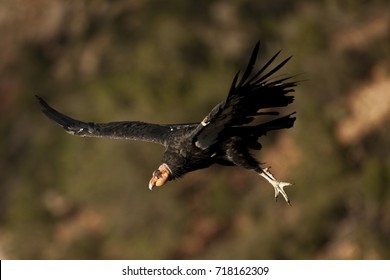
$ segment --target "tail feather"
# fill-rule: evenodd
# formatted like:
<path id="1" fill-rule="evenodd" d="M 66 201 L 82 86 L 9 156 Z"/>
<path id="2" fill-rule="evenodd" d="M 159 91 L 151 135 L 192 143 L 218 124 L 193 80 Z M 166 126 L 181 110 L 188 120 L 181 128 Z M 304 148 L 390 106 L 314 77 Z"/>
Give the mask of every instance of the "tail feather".
<path id="1" fill-rule="evenodd" d="M 269 131 L 283 129 L 292 128 L 296 119 L 296 118 L 291 116 L 295 114 L 295 112 L 288 115 L 263 123 L 253 127 L 256 131 L 257 130 L 262 134 L 258 136 L 264 135 Z"/>
<path id="2" fill-rule="evenodd" d="M 258 138 L 264 135 L 268 132 L 273 130 L 286 129 L 293 127 L 296 118 L 292 116 L 296 113 L 295 112 L 290 114 L 268 121 L 256 124 L 252 122 L 246 125 L 236 126 L 232 128 L 233 130 L 231 131 L 232 135 L 240 135 L 244 136 L 247 135 L 256 142 Z"/>

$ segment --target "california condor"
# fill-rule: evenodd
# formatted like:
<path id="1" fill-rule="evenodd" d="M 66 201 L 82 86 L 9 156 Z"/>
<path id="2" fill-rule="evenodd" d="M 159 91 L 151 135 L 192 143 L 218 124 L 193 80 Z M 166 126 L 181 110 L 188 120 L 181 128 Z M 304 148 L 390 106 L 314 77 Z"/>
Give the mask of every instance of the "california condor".
<path id="1" fill-rule="evenodd" d="M 177 124 L 154 124 L 137 121 L 125 121 L 105 123 L 84 122 L 69 117 L 53 109 L 40 97 L 36 96 L 41 106 L 42 112 L 49 118 L 64 128 L 66 132 L 77 136 L 102 137 L 121 139 L 149 141 L 163 145 L 165 149 L 161 165 L 153 173 L 148 187 L 152 190 L 155 186 L 163 186 L 166 182 L 179 178 L 189 172 L 208 167 L 213 164 L 218 164 L 228 166 L 238 166 L 254 171 L 271 183 L 275 191 L 275 200 L 280 192 L 290 206 L 291 204 L 283 187 L 291 186 L 290 183 L 277 181 L 267 168 L 262 168 L 257 160 L 251 155 L 250 150 L 261 150 L 261 145 L 257 140 L 269 131 L 293 127 L 295 119 L 292 113 L 280 117 L 277 108 L 284 107 L 293 102 L 294 97 L 288 94 L 293 92 L 297 82 L 291 80 L 292 76 L 278 76 L 272 79 L 272 75 L 278 71 L 289 61 L 289 57 L 272 68 L 270 67 L 280 52 L 276 53 L 265 65 L 255 72 L 253 71 L 259 50 L 259 41 L 253 51 L 247 67 L 239 81 L 239 71 L 235 76 L 226 99 L 215 106 L 205 118 L 199 123 Z"/>

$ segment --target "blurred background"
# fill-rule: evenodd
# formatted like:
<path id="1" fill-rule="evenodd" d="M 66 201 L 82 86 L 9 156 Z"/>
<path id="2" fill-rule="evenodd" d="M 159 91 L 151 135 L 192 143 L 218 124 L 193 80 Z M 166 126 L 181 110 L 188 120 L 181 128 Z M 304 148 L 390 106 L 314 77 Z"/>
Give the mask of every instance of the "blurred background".
<path id="1" fill-rule="evenodd" d="M 388 0 L 256 1 L 217 1 L 65 0 L 1 0 L 0 5 L 0 258 L 9 259 L 388 259 L 390 255 L 390 8 Z M 161 123 L 191 122 L 200 121 L 216 103 L 224 99 L 237 69 L 244 69 L 257 39 L 261 41 L 260 64 L 282 49 L 279 61 L 293 54 L 293 58 L 281 72 L 291 74 L 302 73 L 305 80 L 296 89 L 296 101 L 285 112 L 297 111 L 297 122 L 293 129 L 270 133 L 262 141 L 263 149 L 255 156 L 272 170 L 276 178 L 296 184 L 287 190 L 294 207 L 288 207 L 282 198 L 275 204 L 271 185 L 254 173 L 237 168 L 215 167 L 195 172 L 151 192 L 147 186 L 152 172 L 160 163 L 164 147 L 149 143 L 75 137 L 67 134 L 41 113 L 33 94 L 41 95 L 56 109 L 78 119 L 99 122 L 134 120 Z"/>

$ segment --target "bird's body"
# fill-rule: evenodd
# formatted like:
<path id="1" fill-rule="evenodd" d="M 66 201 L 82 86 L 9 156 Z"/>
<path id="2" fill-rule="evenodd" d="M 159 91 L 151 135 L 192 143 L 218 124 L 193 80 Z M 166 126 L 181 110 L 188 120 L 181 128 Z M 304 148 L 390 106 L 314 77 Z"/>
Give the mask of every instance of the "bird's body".
<path id="1" fill-rule="evenodd" d="M 289 204 L 289 200 L 283 188 L 291 184 L 277 181 L 267 169 L 261 169 L 259 162 L 251 155 L 250 150 L 261 150 L 261 145 L 257 140 L 269 131 L 292 127 L 296 118 L 292 117 L 294 113 L 279 117 L 279 112 L 275 108 L 284 107 L 293 102 L 294 98 L 287 94 L 294 91 L 297 82 L 291 82 L 289 77 L 273 79 L 270 77 L 286 64 L 290 57 L 284 60 L 271 70 L 267 70 L 279 53 L 275 55 L 259 70 L 253 74 L 253 70 L 259 49 L 259 42 L 255 47 L 245 72 L 238 83 L 239 72 L 234 78 L 227 99 L 216 105 L 206 117 L 199 123 L 158 125 L 135 121 L 128 121 L 105 123 L 99 123 L 85 122 L 73 119 L 53 109 L 41 98 L 37 96 L 43 111 L 46 115 L 64 128 L 68 133 L 79 136 L 104 137 L 154 142 L 165 146 L 165 150 L 160 167 L 154 172 L 148 188 L 164 185 L 167 181 L 179 178 L 189 172 L 208 167 L 214 164 L 237 166 L 254 171 L 269 181 L 275 187 L 275 198 L 280 192 Z"/>

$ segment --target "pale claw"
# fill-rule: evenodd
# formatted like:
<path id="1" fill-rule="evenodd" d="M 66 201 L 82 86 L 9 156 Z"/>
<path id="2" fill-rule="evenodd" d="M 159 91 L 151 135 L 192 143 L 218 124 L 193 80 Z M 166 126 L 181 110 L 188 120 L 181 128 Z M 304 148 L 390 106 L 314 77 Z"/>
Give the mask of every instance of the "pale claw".
<path id="1" fill-rule="evenodd" d="M 262 170 L 262 172 L 258 174 L 267 180 L 267 181 L 271 183 L 274 188 L 275 192 L 275 200 L 277 200 L 280 192 L 283 196 L 288 205 L 291 206 L 291 204 L 287 194 L 284 190 L 284 187 L 288 186 L 292 186 L 292 184 L 287 182 L 281 182 L 277 181 L 274 177 L 268 170 L 270 168 L 266 168 Z"/>

